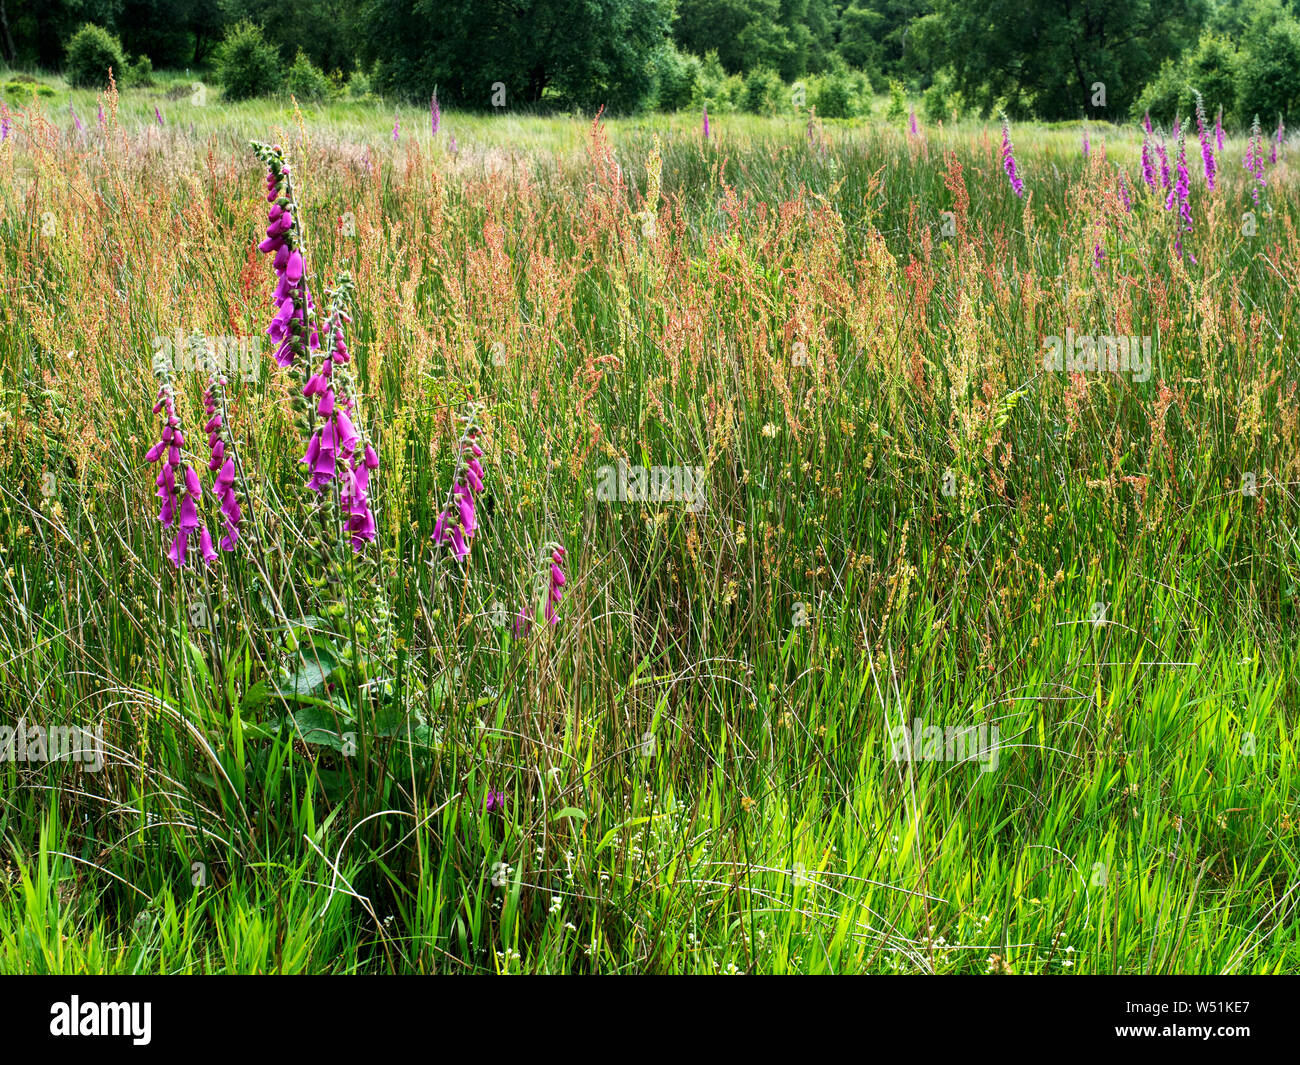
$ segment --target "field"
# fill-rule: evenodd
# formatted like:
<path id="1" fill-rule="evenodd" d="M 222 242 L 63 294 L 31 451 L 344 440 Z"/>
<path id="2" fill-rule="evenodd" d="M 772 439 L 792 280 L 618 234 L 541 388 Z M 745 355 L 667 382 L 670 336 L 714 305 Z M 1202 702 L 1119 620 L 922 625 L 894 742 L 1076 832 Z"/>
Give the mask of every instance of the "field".
<path id="1" fill-rule="evenodd" d="M 1228 137 L 1210 191 L 1194 131 L 1188 138 L 1190 233 L 1141 178 L 1142 128 L 1080 127 L 1012 126 L 1022 198 L 1006 178 L 998 123 L 936 125 L 717 115 L 625 119 L 445 114 L 435 135 L 425 111 L 375 105 L 200 101 L 182 80 L 114 96 L 64 92 L 15 109 L 0 151 L 0 717 L 11 748 L 0 769 L 0 972 L 1274 973 L 1300 971 L 1300 848 L 1296 761 L 1300 444 L 1295 287 L 1300 193 L 1287 145 L 1255 187 L 1244 136 Z M 290 166 L 307 281 L 323 314 L 339 271 L 351 275 L 350 349 L 357 425 L 380 459 L 368 486 L 377 535 L 352 552 L 332 492 L 311 492 L 300 460 L 319 416 L 294 404 L 305 377 L 273 360 L 265 172 L 249 142 L 279 145 Z M 246 338 L 227 378 L 225 426 L 244 501 L 242 539 L 212 563 L 173 567 L 154 492 L 158 354 L 170 354 L 176 407 L 215 535 L 202 364 L 189 357 L 188 337 Z M 485 475 L 465 559 L 434 539 L 472 423 Z M 1050 339 L 1148 338 L 1145 368 L 1049 369 Z M 17 731 L 77 726 L 102 740 L 102 763 L 18 755 Z M 545 624 L 551 545 L 562 545 L 563 596 Z"/>

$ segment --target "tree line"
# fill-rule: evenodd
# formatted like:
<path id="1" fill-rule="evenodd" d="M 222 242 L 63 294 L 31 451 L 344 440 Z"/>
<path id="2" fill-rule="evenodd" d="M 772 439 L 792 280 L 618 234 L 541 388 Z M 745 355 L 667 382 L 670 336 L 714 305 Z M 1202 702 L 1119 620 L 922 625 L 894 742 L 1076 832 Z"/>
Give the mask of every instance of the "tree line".
<path id="1" fill-rule="evenodd" d="M 1148 110 L 1162 120 L 1189 113 L 1196 91 L 1228 121 L 1246 125 L 1257 112 L 1267 122 L 1300 110 L 1300 26 L 1293 0 L 300 0 L 288 5 L 261 0 L 0 0 L 0 55 L 10 68 L 64 69 L 73 37 L 88 23 L 105 30 L 127 62 L 162 69 L 212 70 L 244 63 L 233 92 L 273 90 L 295 71 L 299 86 L 352 84 L 396 98 L 427 100 L 435 88 L 444 105 L 486 109 L 504 98 L 514 105 L 624 112 L 697 106 L 768 108 L 801 79 L 828 79 L 828 107 L 840 96 L 892 88 L 922 95 L 932 116 L 1004 110 L 1013 117 L 1127 119 Z"/>

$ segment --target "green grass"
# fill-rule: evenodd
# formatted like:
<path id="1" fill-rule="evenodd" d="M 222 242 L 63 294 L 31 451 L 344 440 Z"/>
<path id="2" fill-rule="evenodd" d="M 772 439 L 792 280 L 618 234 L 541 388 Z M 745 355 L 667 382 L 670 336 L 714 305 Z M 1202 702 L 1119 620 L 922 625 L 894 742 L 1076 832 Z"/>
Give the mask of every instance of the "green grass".
<path id="1" fill-rule="evenodd" d="M 1193 263 L 1173 255 L 1170 217 L 1136 172 L 1141 131 L 1092 125 L 1093 169 L 1080 158 L 1077 126 L 1014 128 L 1030 200 L 1017 200 L 1001 172 L 998 128 L 965 122 L 915 141 L 879 123 L 825 123 L 808 136 L 806 117 L 715 116 L 709 145 L 691 115 L 612 121 L 450 113 L 433 139 L 424 113 L 378 103 L 190 105 L 180 78 L 122 95 L 111 137 L 97 132 L 94 94 L 60 95 L 0 150 L 0 722 L 105 725 L 107 767 L 0 763 L 0 972 L 1297 972 L 1296 590 L 1300 571 L 1294 293 L 1297 187 L 1284 157 L 1256 209 L 1232 139 L 1213 196 L 1194 178 Z M 269 264 L 250 255 L 266 217 L 251 139 L 279 141 L 293 163 L 315 288 L 349 268 L 358 286 L 349 342 L 381 465 L 372 488 L 381 535 L 359 560 L 327 543 L 302 489 L 290 378 L 264 357 L 256 382 L 232 381 L 232 422 L 250 481 L 253 544 L 204 571 L 167 566 L 144 452 L 155 439 L 153 336 L 174 331 L 260 335 L 268 318 Z M 434 553 L 429 536 L 453 472 L 457 412 L 479 401 L 491 506 L 464 568 Z M 1066 330 L 1153 336 L 1153 378 L 1045 373 L 1041 339 Z M 707 508 L 600 501 L 598 469 L 617 460 L 705 468 Z M 997 763 L 892 760 L 891 729 L 919 718 L 928 726 L 997 726 Z M 558 624 L 520 639 L 490 621 L 531 594 L 540 544 L 567 545 L 569 582 Z M 176 391 L 201 453 L 200 375 L 180 373 Z M 644 227 L 656 135 L 663 168 L 653 236 Z M 1113 163 L 1126 165 L 1136 208 L 1117 206 Z M 483 812 L 488 789 L 505 792 L 504 816 Z M 87 130 L 70 137 L 69 98 Z"/>

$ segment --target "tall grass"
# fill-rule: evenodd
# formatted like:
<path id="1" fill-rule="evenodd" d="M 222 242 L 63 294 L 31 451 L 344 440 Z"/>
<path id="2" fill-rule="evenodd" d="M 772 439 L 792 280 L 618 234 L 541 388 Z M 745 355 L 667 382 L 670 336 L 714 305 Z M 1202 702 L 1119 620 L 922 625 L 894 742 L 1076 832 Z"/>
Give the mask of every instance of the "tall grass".
<path id="1" fill-rule="evenodd" d="M 1276 972 L 1297 970 L 1296 651 L 1298 426 L 1295 359 L 1296 183 L 1284 156 L 1257 209 L 1233 139 L 1212 195 L 1193 178 L 1194 231 L 1175 254 L 1173 220 L 1136 172 L 1141 131 L 1093 126 L 1087 164 L 1075 128 L 1016 128 L 1024 201 L 1007 187 L 996 126 L 936 130 L 718 116 L 707 144 L 691 116 L 608 122 L 446 114 L 436 139 L 413 108 L 394 143 L 391 112 L 372 105 L 163 105 L 134 90 L 105 104 L 73 95 L 85 132 L 54 105 L 18 116 L 0 164 L 0 721 L 104 727 L 106 767 L 0 762 L 0 971 Z M 266 207 L 249 139 L 277 140 L 293 164 L 305 238 L 321 279 L 347 268 L 357 287 L 350 339 L 363 412 L 384 461 L 370 488 L 381 532 L 346 580 L 330 579 L 304 497 L 290 378 L 264 356 L 255 381 L 230 380 L 230 421 L 250 483 L 255 540 L 207 570 L 169 567 L 142 454 L 157 436 L 150 361 L 159 335 L 262 335 L 271 271 L 256 251 Z M 488 494 L 469 561 L 454 564 L 431 541 L 468 403 L 479 404 Z M 1152 379 L 1044 371 L 1043 339 L 1075 333 L 1152 336 Z M 703 467 L 706 506 L 602 501 L 600 469 L 617 464 Z M 894 760 L 892 730 L 918 719 L 933 726 L 997 725 L 1002 742 L 992 763 Z M 557 623 L 517 637 L 508 622 L 534 589 L 539 548 L 550 540 L 568 547 L 568 592 Z M 201 425 L 202 373 L 178 374 L 186 424 Z M 1127 167 L 1135 208 L 1120 204 L 1114 166 Z"/>

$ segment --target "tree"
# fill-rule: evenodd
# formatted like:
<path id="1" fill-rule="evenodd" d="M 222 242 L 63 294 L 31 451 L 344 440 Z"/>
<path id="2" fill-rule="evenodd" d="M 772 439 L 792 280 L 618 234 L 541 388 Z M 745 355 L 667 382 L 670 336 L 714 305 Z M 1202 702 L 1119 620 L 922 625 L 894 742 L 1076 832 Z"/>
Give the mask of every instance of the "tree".
<path id="1" fill-rule="evenodd" d="M 279 56 L 275 48 L 265 40 L 261 28 L 248 21 L 243 21 L 231 27 L 216 54 L 218 79 L 227 98 L 235 100 L 270 94 L 281 88 L 284 79 Z"/>
<path id="2" fill-rule="evenodd" d="M 288 4 L 267 0 L 219 0 L 228 22 L 247 20 L 262 26 L 266 40 L 277 48 L 281 58 L 287 65 L 300 49 L 311 62 L 325 71 L 353 69 L 359 54 L 360 6 L 353 0 L 296 0 Z M 213 0 L 199 0 L 211 4 Z"/>
<path id="3" fill-rule="evenodd" d="M 727 74 L 743 73 L 758 67 L 771 67 L 783 72 L 794 63 L 796 48 L 786 26 L 781 23 L 781 0 L 679 0 L 674 31 L 678 45 L 686 51 L 701 56 L 715 50 Z"/>
<path id="4" fill-rule="evenodd" d="M 1266 16 L 1257 20 L 1245 34 L 1244 55 L 1239 64 L 1238 93 L 1238 114 L 1244 124 L 1256 113 L 1267 127 L 1281 115 L 1293 119 L 1300 105 L 1300 23 L 1289 17 L 1276 19 Z"/>
<path id="5" fill-rule="evenodd" d="M 65 72 L 70 85 L 79 88 L 107 88 L 110 71 L 120 78 L 125 64 L 121 45 L 117 38 L 98 26 L 86 22 L 68 42 Z"/>
<path id="6" fill-rule="evenodd" d="M 957 89 L 987 111 L 1001 98 L 1010 112 L 1033 113 L 1044 120 L 1126 114 L 1144 84 L 1167 58 L 1175 57 L 1198 36 L 1207 11 L 1206 0 L 934 0 L 944 36 L 943 57 L 951 64 Z M 1105 106 L 1093 106 L 1096 83 L 1105 86 Z"/>
<path id="7" fill-rule="evenodd" d="M 849 0 L 840 16 L 839 53 L 851 65 L 892 77 L 906 76 L 914 71 L 908 70 L 908 39 L 914 23 L 932 10 L 931 0 Z"/>
<path id="8" fill-rule="evenodd" d="M 228 25 L 233 21 L 215 0 L 122 0 L 122 11 L 119 21 L 119 29 L 124 47 L 134 55 L 147 55 L 159 68 L 183 68 L 199 66 L 207 61 L 221 40 Z"/>
<path id="9" fill-rule="evenodd" d="M 360 17 L 367 57 L 378 61 L 377 82 L 382 91 L 425 101 L 436 86 L 441 101 L 462 107 L 489 108 L 499 83 L 507 106 L 541 103 L 546 97 L 591 110 L 604 104 L 613 111 L 635 111 L 654 90 L 652 63 L 667 39 L 670 8 L 667 0 L 369 0 Z"/>

